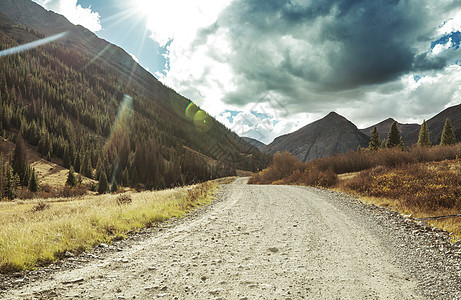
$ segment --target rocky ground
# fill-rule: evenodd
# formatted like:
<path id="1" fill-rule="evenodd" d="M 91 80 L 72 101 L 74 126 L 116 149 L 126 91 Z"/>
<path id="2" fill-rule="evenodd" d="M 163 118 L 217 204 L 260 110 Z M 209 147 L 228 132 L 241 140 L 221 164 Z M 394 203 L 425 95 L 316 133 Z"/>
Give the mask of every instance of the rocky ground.
<path id="1" fill-rule="evenodd" d="M 35 271 L 1 276 L 0 299 L 153 299 L 424 299 L 461 299 L 461 245 L 451 243 L 447 233 L 404 218 L 388 210 L 364 205 L 353 198 L 339 193 L 306 187 L 286 186 L 263 186 L 245 185 L 245 179 L 240 179 L 224 187 L 213 204 L 193 212 L 188 217 L 134 234 L 127 239 L 108 245 L 102 244 L 93 251 L 74 256 L 69 253 L 62 261 Z"/>

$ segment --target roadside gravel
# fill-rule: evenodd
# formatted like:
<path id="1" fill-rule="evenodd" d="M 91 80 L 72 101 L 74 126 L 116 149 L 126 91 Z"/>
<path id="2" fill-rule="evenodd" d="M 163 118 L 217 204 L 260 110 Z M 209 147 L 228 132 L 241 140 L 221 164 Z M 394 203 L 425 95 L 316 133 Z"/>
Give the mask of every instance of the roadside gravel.
<path id="1" fill-rule="evenodd" d="M 448 234 L 409 220 L 387 210 L 364 205 L 353 198 L 339 193 L 307 187 L 246 185 L 246 179 L 242 178 L 224 187 L 213 204 L 200 209 L 183 219 L 135 234 L 125 240 L 109 245 L 101 245 L 94 251 L 67 258 L 60 262 L 33 272 L 2 276 L 0 298 L 11 299 L 225 299 L 461 299 L 461 246 L 450 243 Z"/>

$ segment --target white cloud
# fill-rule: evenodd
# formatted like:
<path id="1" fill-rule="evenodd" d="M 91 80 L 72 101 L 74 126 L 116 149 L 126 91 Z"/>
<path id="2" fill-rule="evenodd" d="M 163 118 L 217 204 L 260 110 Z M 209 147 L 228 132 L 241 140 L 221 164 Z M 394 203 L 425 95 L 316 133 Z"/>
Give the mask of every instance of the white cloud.
<path id="1" fill-rule="evenodd" d="M 102 28 L 100 21 L 101 17 L 98 12 L 92 11 L 91 6 L 87 8 L 83 8 L 80 4 L 77 4 L 77 0 L 32 0 L 45 8 L 51 10 L 64 16 L 72 23 L 76 25 L 81 25 L 94 32 L 101 30 Z"/>
<path id="2" fill-rule="evenodd" d="M 139 59 L 132 53 L 128 53 L 133 59 L 135 62 L 139 63 Z"/>
<path id="3" fill-rule="evenodd" d="M 290 119 L 279 119 L 276 111 L 269 111 L 265 109 L 261 111 L 255 111 L 253 107 L 240 111 L 233 111 L 233 113 L 226 111 L 216 116 L 216 119 L 230 129 L 239 135 L 253 138 L 267 144 L 271 143 L 278 136 L 295 131 L 320 117 L 310 114 L 302 113 L 300 114 L 292 115 Z"/>
<path id="4" fill-rule="evenodd" d="M 218 15 L 222 10 L 225 7 L 229 4 L 231 0 L 197 0 L 193 1 L 185 0 L 154 1 L 150 0 L 134 0 L 137 6 L 139 11 L 146 15 L 148 20 L 147 26 L 151 32 L 151 38 L 158 42 L 161 46 L 165 46 L 169 41 L 173 39 L 175 44 L 179 44 L 190 43 L 194 38 L 198 29 L 204 27 L 208 26 L 215 22 Z"/>
<path id="5" fill-rule="evenodd" d="M 432 54 L 435 55 L 436 55 L 448 49 L 453 46 L 452 42 L 452 38 L 450 38 L 446 44 L 439 44 L 435 45 L 433 49 L 432 50 Z"/>
<path id="6" fill-rule="evenodd" d="M 438 32 L 440 36 L 454 32 L 459 31 L 461 31 L 461 12 L 457 12 L 454 16 L 447 21 L 439 28 Z"/>

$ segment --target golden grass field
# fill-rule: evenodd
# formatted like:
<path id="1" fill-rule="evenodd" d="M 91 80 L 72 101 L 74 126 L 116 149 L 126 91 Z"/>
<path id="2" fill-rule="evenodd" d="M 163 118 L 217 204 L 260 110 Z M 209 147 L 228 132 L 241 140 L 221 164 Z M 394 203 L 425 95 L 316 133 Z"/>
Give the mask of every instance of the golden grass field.
<path id="1" fill-rule="evenodd" d="M 41 264 L 56 260 L 66 251 L 79 252 L 92 247 L 100 243 L 125 236 L 128 232 L 176 217 L 180 217 L 193 207 L 199 205 L 210 202 L 220 182 L 214 181 L 193 186 L 183 187 L 161 191 L 131 192 L 123 194 L 132 198 L 131 204 L 118 204 L 117 199 L 118 195 L 90 195 L 77 198 L 59 198 L 42 200 L 38 199 L 34 200 L 7 202 L 0 202 L 0 272 L 8 272 L 29 269 Z"/>

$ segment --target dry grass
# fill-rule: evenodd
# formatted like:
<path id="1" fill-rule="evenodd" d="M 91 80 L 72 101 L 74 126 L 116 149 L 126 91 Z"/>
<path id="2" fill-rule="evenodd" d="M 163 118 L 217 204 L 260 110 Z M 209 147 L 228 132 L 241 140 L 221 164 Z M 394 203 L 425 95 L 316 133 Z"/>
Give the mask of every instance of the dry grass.
<path id="1" fill-rule="evenodd" d="M 340 154 L 333 156 L 314 160 L 310 163 L 317 165 L 320 170 L 325 170 L 332 168 L 335 173 L 340 174 L 356 172 L 372 168 L 377 166 L 394 167 L 398 166 L 424 162 L 433 162 L 457 159 L 461 152 L 461 142 L 454 146 L 444 146 L 420 147 L 414 146 L 402 152 L 399 148 L 381 149 L 378 151 L 371 151 L 364 149 L 357 151 L 351 151 L 346 154 Z"/>
<path id="2" fill-rule="evenodd" d="M 433 163 L 423 163 L 408 165 L 403 165 L 395 168 L 379 167 L 364 171 L 352 178 L 342 180 L 338 186 L 341 190 L 361 196 L 362 202 L 390 208 L 403 214 L 411 214 L 415 217 L 419 218 L 459 214 L 461 213 L 461 163 L 459 159 L 455 160 Z M 461 239 L 461 218 L 449 218 L 447 219 L 426 221 L 432 225 L 454 233 L 457 237 Z"/>
<path id="3" fill-rule="evenodd" d="M 217 185 L 213 182 L 190 187 L 152 192 L 129 193 L 132 202 L 120 206 L 117 201 L 118 195 L 85 196 L 78 198 L 67 199 L 61 198 L 56 199 L 7 202 L 0 202 L 0 272 L 7 272 L 33 268 L 35 266 L 55 260 L 67 251 L 78 252 L 92 247 L 102 242 L 108 242 L 112 239 L 125 236 L 128 232 L 166 220 L 173 217 L 182 217 L 186 211 L 195 206 L 211 201 L 211 196 Z"/>

